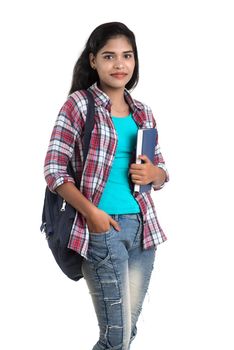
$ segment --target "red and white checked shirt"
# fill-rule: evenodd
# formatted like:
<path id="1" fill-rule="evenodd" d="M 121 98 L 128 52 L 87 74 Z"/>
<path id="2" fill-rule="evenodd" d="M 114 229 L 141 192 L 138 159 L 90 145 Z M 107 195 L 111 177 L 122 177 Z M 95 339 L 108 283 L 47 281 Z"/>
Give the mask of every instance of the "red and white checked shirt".
<path id="1" fill-rule="evenodd" d="M 55 192 L 56 188 L 66 182 L 75 182 L 73 178 L 67 173 L 67 165 L 70 159 L 77 178 L 81 178 L 80 187 L 80 192 L 97 207 L 109 175 L 114 158 L 117 144 L 117 135 L 111 117 L 111 103 L 109 97 L 94 84 L 89 89 L 93 94 L 95 102 L 95 124 L 92 133 L 88 155 L 83 169 L 83 143 L 82 139 L 86 117 L 88 101 L 85 92 L 81 90 L 72 93 L 62 107 L 59 113 L 53 129 L 45 161 L 44 168 L 45 179 L 50 190 Z M 163 231 L 158 222 L 154 205 L 150 192 L 140 194 L 136 194 L 135 198 L 139 204 L 143 218 L 144 225 L 143 236 L 143 247 L 146 249 L 159 244 L 163 242 L 167 239 Z M 87 258 L 87 252 L 89 240 L 89 231 L 84 217 L 77 211 L 70 236 L 68 247 Z M 125 90 L 125 98 L 130 107 L 133 117 L 139 128 L 145 128 L 156 127 L 156 123 L 149 107 L 133 99 L 127 90 Z M 168 174 L 158 143 L 155 149 L 155 155 L 154 164 L 160 166 L 166 171 L 168 180 Z"/>

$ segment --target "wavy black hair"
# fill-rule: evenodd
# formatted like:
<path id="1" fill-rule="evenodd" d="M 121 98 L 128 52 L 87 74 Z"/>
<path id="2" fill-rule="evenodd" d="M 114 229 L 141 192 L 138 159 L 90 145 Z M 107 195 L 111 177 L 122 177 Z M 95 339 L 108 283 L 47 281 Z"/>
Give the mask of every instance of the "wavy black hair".
<path id="1" fill-rule="evenodd" d="M 98 52 L 107 42 L 110 39 L 121 35 L 126 37 L 129 41 L 132 47 L 134 53 L 135 63 L 135 67 L 130 81 L 126 84 L 126 88 L 129 90 L 133 89 L 137 84 L 139 79 L 139 66 L 138 55 L 135 37 L 134 33 L 124 24 L 119 22 L 108 22 L 110 23 L 105 23 L 95 28 L 88 39 L 84 49 L 77 61 L 74 67 L 71 87 L 69 93 L 70 94 L 77 90 L 86 89 L 94 83 L 96 82 L 99 83 L 99 78 L 97 72 L 91 68 L 90 63 L 89 56 L 91 52 L 95 56 Z"/>

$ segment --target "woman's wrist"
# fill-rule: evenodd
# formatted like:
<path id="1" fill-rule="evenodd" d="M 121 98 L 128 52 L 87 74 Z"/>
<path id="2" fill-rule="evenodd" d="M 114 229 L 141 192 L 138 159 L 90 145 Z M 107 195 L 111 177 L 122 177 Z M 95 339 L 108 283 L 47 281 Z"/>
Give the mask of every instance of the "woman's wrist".
<path id="1" fill-rule="evenodd" d="M 97 207 L 83 195 L 73 183 L 70 182 L 62 184 L 56 190 L 61 197 L 63 198 L 79 212 L 86 218 L 89 215 L 96 210 L 97 210 Z"/>
<path id="2" fill-rule="evenodd" d="M 165 170 L 160 167 L 161 166 L 155 166 L 155 179 L 153 181 L 153 185 L 156 189 L 158 188 L 162 188 L 165 183 L 166 179 L 166 174 Z"/>

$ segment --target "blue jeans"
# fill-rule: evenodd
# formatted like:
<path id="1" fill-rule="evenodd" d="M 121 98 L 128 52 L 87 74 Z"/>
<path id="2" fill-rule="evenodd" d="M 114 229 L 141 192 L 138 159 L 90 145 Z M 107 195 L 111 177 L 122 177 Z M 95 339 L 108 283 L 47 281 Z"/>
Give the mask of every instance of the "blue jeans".
<path id="1" fill-rule="evenodd" d="M 92 350 L 103 350 L 107 349 L 118 350 L 128 350 L 132 341 L 136 334 L 136 325 L 148 287 L 154 263 L 155 255 L 155 247 L 145 250 L 142 249 L 142 231 L 143 227 L 141 214 L 123 215 L 111 215 L 120 225 L 122 231 L 118 232 L 112 227 L 108 232 L 98 233 L 90 233 L 90 239 L 88 253 L 88 259 L 83 262 L 82 270 L 92 298 L 100 330 L 100 338 Z"/>

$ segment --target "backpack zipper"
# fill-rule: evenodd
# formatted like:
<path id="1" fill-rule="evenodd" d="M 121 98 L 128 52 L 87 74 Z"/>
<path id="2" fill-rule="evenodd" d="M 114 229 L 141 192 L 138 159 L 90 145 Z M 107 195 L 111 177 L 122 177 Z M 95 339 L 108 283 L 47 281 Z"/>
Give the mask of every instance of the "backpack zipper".
<path id="1" fill-rule="evenodd" d="M 63 211 L 61 212 L 65 211 L 66 205 L 66 201 L 63 199 L 62 207 L 61 207 L 60 211 Z"/>

